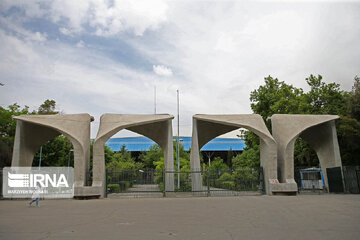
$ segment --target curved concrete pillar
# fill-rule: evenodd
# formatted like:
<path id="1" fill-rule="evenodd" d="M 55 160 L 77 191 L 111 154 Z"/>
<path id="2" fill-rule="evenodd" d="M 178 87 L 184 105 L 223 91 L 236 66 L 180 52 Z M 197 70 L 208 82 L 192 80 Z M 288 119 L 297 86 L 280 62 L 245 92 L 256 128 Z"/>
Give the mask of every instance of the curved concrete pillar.
<path id="1" fill-rule="evenodd" d="M 341 160 L 337 138 L 336 130 L 334 120 L 340 117 L 333 115 L 304 115 L 282 114 L 276 114 L 271 117 L 272 130 L 273 135 L 278 144 L 278 163 L 281 175 L 280 182 L 294 182 L 294 145 L 297 138 L 301 137 L 311 145 L 316 152 L 320 162 L 321 168 L 322 166 L 325 183 L 328 187 L 326 168 L 341 166 Z"/>
<path id="2" fill-rule="evenodd" d="M 104 197 L 105 183 L 105 169 L 104 146 L 107 140 L 116 133 L 123 129 L 127 129 L 134 132 L 141 134 L 155 141 L 162 149 L 164 153 L 164 163 L 166 171 L 173 171 L 174 169 L 172 134 L 172 122 L 173 116 L 167 114 L 145 115 L 106 114 L 105 114 L 101 116 L 100 124 L 97 136 L 94 142 L 93 151 L 93 182 L 92 187 L 97 189 L 100 195 Z M 174 191 L 174 173 L 167 173 L 165 177 L 165 185 L 167 191 Z"/>
<path id="3" fill-rule="evenodd" d="M 35 153 L 39 150 L 40 147 L 48 141 L 61 134 L 67 137 L 72 143 L 74 150 L 74 160 L 75 180 L 74 184 L 76 193 L 76 188 L 84 186 L 87 180 L 89 167 L 90 151 L 90 126 L 91 116 L 88 114 L 69 114 L 65 115 L 24 115 L 13 117 L 17 122 L 12 161 L 12 166 L 24 166 L 31 167 Z"/>
<path id="4" fill-rule="evenodd" d="M 267 128 L 261 116 L 257 114 L 222 115 L 202 115 L 198 114 L 193 116 L 193 123 L 192 142 L 190 160 L 191 158 L 191 166 L 193 171 L 200 171 L 200 156 L 199 158 L 200 149 L 208 142 L 212 139 L 218 136 L 237 129 L 240 128 L 245 128 L 255 133 L 260 139 L 260 155 L 261 165 L 264 170 L 265 187 L 268 194 L 272 194 L 273 185 L 278 184 L 277 175 L 277 158 L 276 143 Z M 192 175 L 192 184 L 193 190 L 198 191 L 202 189 L 201 173 L 197 173 Z"/>

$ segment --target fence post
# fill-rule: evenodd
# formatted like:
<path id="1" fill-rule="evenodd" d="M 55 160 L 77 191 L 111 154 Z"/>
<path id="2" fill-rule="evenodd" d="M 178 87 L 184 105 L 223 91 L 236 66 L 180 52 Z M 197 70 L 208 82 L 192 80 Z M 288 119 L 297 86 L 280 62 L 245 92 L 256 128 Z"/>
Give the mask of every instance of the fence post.
<path id="1" fill-rule="evenodd" d="M 166 197 L 166 171 L 164 168 L 163 173 L 163 183 L 164 187 L 163 192 L 163 197 Z"/>
<path id="2" fill-rule="evenodd" d="M 108 172 L 106 168 L 105 170 L 105 198 L 107 198 L 108 188 L 107 184 L 108 176 Z"/>
<path id="3" fill-rule="evenodd" d="M 210 172 L 209 168 L 207 171 L 206 169 L 207 183 L 207 195 L 209 198 L 210 194 L 210 174 L 209 170 Z"/>
<path id="4" fill-rule="evenodd" d="M 260 182 L 260 189 L 259 189 L 261 194 L 266 194 L 265 183 L 263 172 L 263 168 L 264 167 L 260 166 L 259 171 L 260 172 L 259 176 L 260 180 L 259 178 Z"/>

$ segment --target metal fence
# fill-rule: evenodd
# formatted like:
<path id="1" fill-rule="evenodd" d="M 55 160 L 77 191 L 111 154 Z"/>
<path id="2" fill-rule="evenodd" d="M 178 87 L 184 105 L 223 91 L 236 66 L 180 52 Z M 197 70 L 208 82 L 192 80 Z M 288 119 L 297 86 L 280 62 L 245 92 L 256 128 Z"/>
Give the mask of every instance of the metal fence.
<path id="1" fill-rule="evenodd" d="M 132 194 L 138 196 L 146 194 L 153 197 L 157 192 L 157 196 L 183 196 L 187 195 L 202 196 L 225 196 L 248 195 L 258 195 L 264 193 L 264 181 L 262 168 L 246 168 L 234 170 L 215 170 L 211 171 L 207 170 L 201 171 L 157 171 L 150 169 L 135 171 L 125 171 L 119 172 L 117 171 L 107 172 L 106 177 L 107 181 L 106 192 L 113 197 L 129 196 Z M 164 178 L 165 175 L 170 176 L 172 173 L 174 177 L 174 191 L 169 191 L 165 185 Z M 192 179 L 196 174 L 201 182 L 201 187 L 195 191 L 192 188 Z"/>
<path id="2" fill-rule="evenodd" d="M 342 168 L 338 167 L 334 168 L 327 168 L 326 170 L 328 178 L 328 186 L 326 186 L 323 177 L 323 169 L 315 167 L 301 167 L 295 168 L 294 175 L 296 183 L 297 183 L 299 192 L 307 192 L 311 191 L 320 192 L 330 192 L 358 194 L 360 193 L 360 166 L 343 166 Z"/>
<path id="3" fill-rule="evenodd" d="M 343 168 L 343 172 L 345 187 L 345 191 L 346 193 L 359 194 L 360 192 L 360 166 L 344 166 Z"/>
<path id="4" fill-rule="evenodd" d="M 3 169 L 0 169 L 0 199 L 3 199 L 3 192 L 2 194 L 3 190 Z"/>

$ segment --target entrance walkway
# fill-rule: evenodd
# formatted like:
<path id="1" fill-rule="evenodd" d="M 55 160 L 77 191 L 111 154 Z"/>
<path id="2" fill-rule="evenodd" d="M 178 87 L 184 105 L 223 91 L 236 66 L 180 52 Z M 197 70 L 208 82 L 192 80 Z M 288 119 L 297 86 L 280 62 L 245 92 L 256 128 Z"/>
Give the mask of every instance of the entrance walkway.
<path id="1" fill-rule="evenodd" d="M 127 189 L 126 192 L 108 194 L 108 198 L 152 198 L 163 197 L 163 194 L 157 184 L 134 184 L 131 188 Z"/>
<path id="2" fill-rule="evenodd" d="M 163 198 L 141 199 L 110 199 L 88 200 L 48 200 L 40 201 L 40 208 L 28 207 L 27 200 L 6 200 L 0 201 L 0 239 L 70 239 L 93 240 L 103 239 L 112 240 L 124 239 L 128 240 L 137 239 L 157 240 L 170 239 L 193 239 L 216 240 L 240 239 L 295 240 L 312 239 L 343 240 L 358 239 L 360 235 L 360 195 L 343 195 L 327 194 L 325 195 L 274 196 L 254 196 L 210 198 L 203 197 L 197 198 Z"/>

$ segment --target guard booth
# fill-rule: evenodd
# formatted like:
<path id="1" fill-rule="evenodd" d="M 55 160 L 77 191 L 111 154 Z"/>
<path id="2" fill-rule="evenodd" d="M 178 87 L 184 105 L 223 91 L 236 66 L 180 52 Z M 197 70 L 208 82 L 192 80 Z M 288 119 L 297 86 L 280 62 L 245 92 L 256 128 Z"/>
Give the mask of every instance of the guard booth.
<path id="1" fill-rule="evenodd" d="M 300 183 L 301 189 L 324 189 L 325 185 L 324 177 L 321 168 L 308 168 L 304 169 L 300 169 L 299 171 L 300 179 Z"/>

